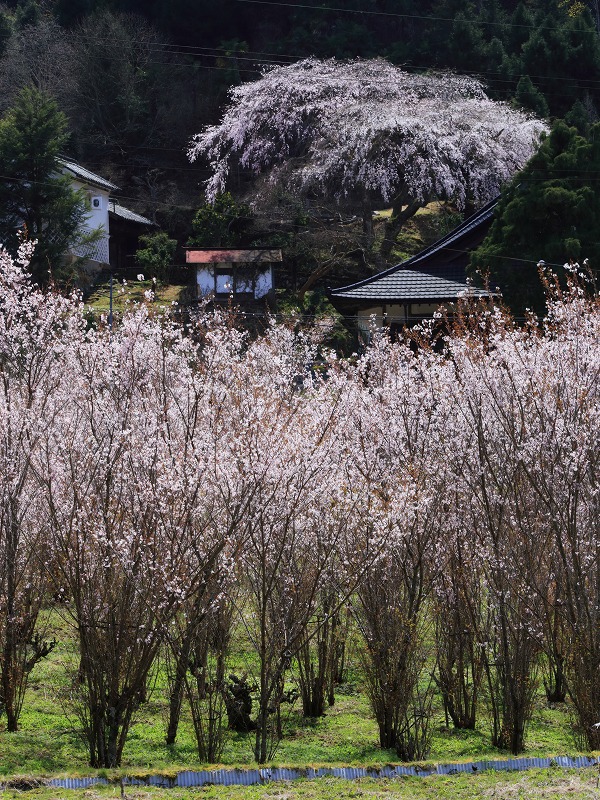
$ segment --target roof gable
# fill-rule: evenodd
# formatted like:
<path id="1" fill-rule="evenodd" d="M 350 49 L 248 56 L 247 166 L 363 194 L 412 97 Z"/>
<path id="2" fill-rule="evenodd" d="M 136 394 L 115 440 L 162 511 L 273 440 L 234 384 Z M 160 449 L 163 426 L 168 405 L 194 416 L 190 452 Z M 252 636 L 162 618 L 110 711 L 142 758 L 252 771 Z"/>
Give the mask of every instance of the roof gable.
<path id="1" fill-rule="evenodd" d="M 119 187 L 102 177 L 94 173 L 82 166 L 72 161 L 62 158 L 59 161 L 60 166 L 74 177 L 82 182 L 99 188 L 109 192 L 116 191 Z"/>

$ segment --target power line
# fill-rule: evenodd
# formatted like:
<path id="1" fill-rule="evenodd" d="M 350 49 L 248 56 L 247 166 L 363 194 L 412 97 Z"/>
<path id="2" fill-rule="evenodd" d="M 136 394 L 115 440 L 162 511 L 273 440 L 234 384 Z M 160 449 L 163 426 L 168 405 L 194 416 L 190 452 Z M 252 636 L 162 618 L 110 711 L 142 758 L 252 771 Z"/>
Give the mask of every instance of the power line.
<path id="1" fill-rule="evenodd" d="M 255 75 L 261 66 L 285 66 L 305 59 L 310 56 L 268 51 L 237 50 L 225 47 L 214 47 L 183 45 L 176 45 L 159 41 L 149 43 L 150 53 L 171 53 L 175 55 L 198 55 L 202 57 L 223 57 L 256 64 L 256 69 L 237 68 L 239 73 Z M 407 14 L 395 12 L 369 11 L 331 7 L 275 2 L 275 0 L 236 0 L 236 2 L 253 3 L 321 11 L 326 10 L 343 13 L 410 18 L 428 21 L 455 22 L 453 18 Z M 530 78 L 538 80 L 570 81 L 584 89 L 600 83 L 600 79 L 589 79 L 583 82 L 579 79 L 559 75 L 553 76 L 528 73 Z M 231 71 L 231 65 L 203 65 L 195 63 L 190 65 L 157 60 L 144 62 L 150 65 L 197 68 L 210 70 Z M 514 27 L 535 30 L 562 31 L 561 27 L 530 25 L 506 22 L 489 22 L 474 20 L 474 24 L 498 25 L 504 28 Z M 112 41 L 104 37 L 88 35 L 79 37 L 85 40 L 105 43 Z M 432 68 L 428 65 L 413 65 L 402 65 L 405 70 L 425 70 Z M 475 70 L 477 75 L 500 75 L 499 70 Z M 472 75 L 473 71 L 454 69 L 457 74 Z M 145 44 L 144 40 L 131 39 L 132 43 Z M 512 79 L 499 79 L 503 83 L 513 83 Z"/>
<path id="2" fill-rule="evenodd" d="M 290 8 L 309 9 L 313 11 L 326 11 L 367 16 L 378 16 L 385 17 L 415 19 L 429 22 L 434 21 L 449 22 L 454 23 L 456 19 L 432 15 L 422 15 L 394 12 L 352 9 L 321 5 L 315 6 L 306 4 L 277 2 L 273 0 L 236 0 L 236 2 Z M 521 28 L 529 30 L 563 30 L 559 27 L 499 21 L 472 20 L 474 24 L 507 28 Z"/>
<path id="3" fill-rule="evenodd" d="M 223 57 L 233 57 L 233 53 L 240 52 L 259 61 L 261 57 L 286 58 L 293 60 L 299 60 L 302 56 L 269 51 L 257 51 L 220 46 L 215 47 L 203 46 L 181 45 L 158 41 L 150 42 L 140 39 L 131 38 L 127 40 L 135 44 L 147 45 L 150 52 L 164 52 L 179 55 L 193 55 Z M 106 37 L 83 34 L 76 37 L 80 40 L 96 42 L 105 44 L 114 41 Z"/>
<path id="4" fill-rule="evenodd" d="M 262 52 L 223 50 L 225 57 L 237 61 L 251 62 L 256 65 L 253 69 L 224 64 L 223 66 L 194 63 L 190 64 L 169 61 L 149 60 L 144 61 L 144 65 L 151 66 L 172 67 L 178 69 L 201 69 L 211 71 L 230 72 L 235 69 L 238 74 L 246 74 L 254 76 L 266 67 L 281 67 L 292 66 L 296 63 L 313 57 L 307 56 Z M 430 65 L 411 64 L 394 65 L 408 72 L 450 72 L 467 76 L 502 76 L 501 70 L 496 69 L 463 70 L 456 68 L 449 69 L 442 67 L 432 69 Z M 600 83 L 600 78 L 581 79 L 569 76 L 527 73 L 528 77 L 534 80 L 561 82 L 569 82 L 580 88 L 596 88 Z M 190 47 L 187 50 L 198 51 L 197 56 L 220 58 L 220 48 Z M 519 76 L 490 79 L 488 83 L 512 84 L 525 74 Z M 103 38 L 86 37 L 91 41 L 106 42 Z M 263 0 L 235 0 L 239 2 L 263 2 Z M 164 52 L 157 49 L 150 52 L 157 53 Z M 258 58 L 262 55 L 269 58 Z"/>
<path id="5" fill-rule="evenodd" d="M 516 84 L 521 77 L 528 77 L 537 82 L 549 81 L 572 85 L 576 88 L 596 90 L 600 85 L 600 78 L 583 79 L 570 76 L 529 73 L 524 73 L 510 77 L 499 77 L 503 74 L 498 70 L 482 70 L 472 71 L 439 67 L 434 69 L 420 65 L 410 64 L 393 65 L 407 72 L 411 72 L 437 74 L 450 72 L 454 74 L 470 77 L 485 76 L 500 76 L 495 78 L 486 78 L 486 85 L 493 87 L 493 84 L 499 84 L 506 88 Z M 230 72 L 234 71 L 239 74 L 250 75 L 256 78 L 261 72 L 261 68 L 270 67 L 274 68 L 292 66 L 297 62 L 263 61 L 256 61 L 252 59 L 240 59 L 252 61 L 257 65 L 254 69 L 237 67 L 233 70 L 231 65 L 219 66 L 215 65 L 191 64 L 176 65 L 171 62 L 155 61 L 148 61 L 144 63 L 148 66 L 174 67 L 185 69 L 198 69 L 221 72 Z M 570 97 L 572 96 L 553 91 L 553 97 Z M 299 57 L 298 62 L 306 60 L 307 57 Z M 340 78 L 338 82 L 343 82 L 345 78 Z M 347 79 L 350 85 L 351 80 Z"/>

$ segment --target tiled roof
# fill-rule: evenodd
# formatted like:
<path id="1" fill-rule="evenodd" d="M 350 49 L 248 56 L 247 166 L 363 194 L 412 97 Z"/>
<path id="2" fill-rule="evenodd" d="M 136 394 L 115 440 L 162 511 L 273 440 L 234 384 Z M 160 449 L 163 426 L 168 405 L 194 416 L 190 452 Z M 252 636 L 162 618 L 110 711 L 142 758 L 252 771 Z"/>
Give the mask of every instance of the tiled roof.
<path id="1" fill-rule="evenodd" d="M 469 254 L 483 239 L 491 223 L 497 202 L 497 198 L 485 206 L 444 237 L 408 260 L 354 284 L 329 290 L 329 298 L 344 300 L 391 302 L 431 302 L 455 299 L 467 293 L 475 297 L 489 296 L 489 292 L 469 286 L 465 281 L 465 268 Z"/>
<path id="2" fill-rule="evenodd" d="M 59 161 L 62 167 L 70 172 L 77 178 L 84 182 L 109 191 L 117 191 L 119 187 L 102 177 L 96 174 L 76 163 L 66 159 L 62 158 Z"/>
<path id="3" fill-rule="evenodd" d="M 431 273 L 426 273 L 411 269 L 396 269 L 393 273 L 383 274 L 376 280 L 332 291 L 331 295 L 336 298 L 360 300 L 372 300 L 382 302 L 400 302 L 425 303 L 457 299 L 467 294 L 477 297 L 489 296 L 489 292 L 472 287 L 463 282 L 451 280 Z"/>
<path id="4" fill-rule="evenodd" d="M 131 210 L 126 208 L 113 200 L 109 200 L 109 213 L 113 214 L 118 217 L 124 220 L 150 226 L 155 225 L 152 221 L 141 215 Z"/>

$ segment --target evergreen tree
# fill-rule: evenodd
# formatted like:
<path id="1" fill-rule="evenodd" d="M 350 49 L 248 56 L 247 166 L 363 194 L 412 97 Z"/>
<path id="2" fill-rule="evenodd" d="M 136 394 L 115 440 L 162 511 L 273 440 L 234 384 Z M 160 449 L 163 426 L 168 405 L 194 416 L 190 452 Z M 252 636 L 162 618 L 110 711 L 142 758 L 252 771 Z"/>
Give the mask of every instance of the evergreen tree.
<path id="1" fill-rule="evenodd" d="M 561 276 L 563 264 L 588 258 L 592 267 L 597 269 L 600 262 L 600 196 L 594 190 L 592 182 L 600 172 L 600 124 L 592 125 L 586 139 L 563 121 L 558 121 L 524 170 L 519 173 L 502 196 L 489 235 L 471 259 L 471 269 L 489 273 L 491 287 L 499 286 L 507 303 L 519 315 L 528 307 L 541 313 L 544 304 L 542 284 L 538 275 L 537 263 L 542 259 Z"/>
<path id="2" fill-rule="evenodd" d="M 240 246 L 244 239 L 250 220 L 250 210 L 248 206 L 242 203 L 238 203 L 229 192 L 224 192 L 217 197 L 213 203 L 206 203 L 197 211 L 192 222 L 193 234 L 188 242 L 188 246 L 205 247 L 231 247 Z"/>
<path id="3" fill-rule="evenodd" d="M 537 115 L 541 117 L 547 117 L 549 112 L 547 103 L 542 93 L 534 85 L 528 75 L 521 77 L 516 87 L 515 100 L 518 106 L 532 111 Z"/>
<path id="4" fill-rule="evenodd" d="M 66 117 L 59 111 L 54 101 L 35 89 L 27 87 L 19 94 L 15 103 L 0 121 L 0 241 L 11 253 L 16 251 L 20 234 L 38 242 L 31 266 L 35 279 L 42 282 L 47 281 L 50 270 L 57 278 L 66 278 L 66 267 L 61 263 L 65 254 L 72 247 L 86 243 L 80 229 L 86 214 L 83 195 L 73 190 L 68 177 L 57 174 L 57 159 L 68 139 Z"/>
<path id="5" fill-rule="evenodd" d="M 503 62 L 506 58 L 506 52 L 501 40 L 497 37 L 495 37 L 485 46 L 485 60 L 487 64 L 491 82 L 495 83 L 496 75 L 500 76 Z"/>
<path id="6" fill-rule="evenodd" d="M 512 54 L 519 55 L 523 47 L 530 37 L 534 28 L 534 23 L 532 15 L 528 7 L 521 2 L 517 6 L 510 19 L 510 24 L 507 28 L 506 33 L 506 40 L 504 44 L 507 51 Z"/>
<path id="7" fill-rule="evenodd" d="M 451 66 L 460 70 L 469 71 L 475 61 L 481 61 L 484 57 L 485 49 L 485 42 L 479 26 L 473 23 L 472 16 L 467 13 L 459 12 L 455 18 L 448 41 L 448 59 Z"/>
<path id="8" fill-rule="evenodd" d="M 580 134 L 585 136 L 589 132 L 590 124 L 594 121 L 590 117 L 590 112 L 581 100 L 577 100 L 573 105 L 570 111 L 564 117 L 565 121 L 568 125 L 576 128 Z"/>

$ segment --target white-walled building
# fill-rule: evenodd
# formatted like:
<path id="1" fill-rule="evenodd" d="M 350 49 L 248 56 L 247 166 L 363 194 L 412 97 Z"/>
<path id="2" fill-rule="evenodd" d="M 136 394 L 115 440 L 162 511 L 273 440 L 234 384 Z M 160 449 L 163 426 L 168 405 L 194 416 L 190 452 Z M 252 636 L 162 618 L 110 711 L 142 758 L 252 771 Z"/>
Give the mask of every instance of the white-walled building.
<path id="1" fill-rule="evenodd" d="M 245 249 L 223 248 L 200 249 L 190 248 L 186 251 L 186 263 L 196 265 L 196 277 L 198 297 L 212 296 L 218 299 L 225 299 L 232 296 L 238 300 L 258 300 L 263 298 L 274 288 L 273 263 L 282 262 L 282 254 L 280 249 L 252 248 Z"/>
<path id="2" fill-rule="evenodd" d="M 82 190 L 86 194 L 88 201 L 88 213 L 86 219 L 85 226 L 90 232 L 99 229 L 103 231 L 102 236 L 94 243 L 92 252 L 75 252 L 75 256 L 84 256 L 94 265 L 100 268 L 110 263 L 109 248 L 110 227 L 109 222 L 109 206 L 110 194 L 118 190 L 116 185 L 76 163 L 62 158 L 60 164 L 62 172 L 71 178 L 73 189 Z"/>
<path id="3" fill-rule="evenodd" d="M 127 258 L 131 258 L 136 247 L 138 234 L 153 226 L 152 221 L 122 206 L 112 198 L 112 194 L 120 190 L 118 186 L 84 167 L 64 157 L 59 162 L 62 173 L 70 177 L 73 189 L 82 190 L 86 197 L 88 209 L 85 222 L 85 229 L 90 232 L 101 230 L 101 235 L 91 248 L 87 247 L 80 252 L 75 251 L 72 255 L 86 258 L 86 272 L 92 276 L 109 266 L 114 269 L 123 268 Z"/>

